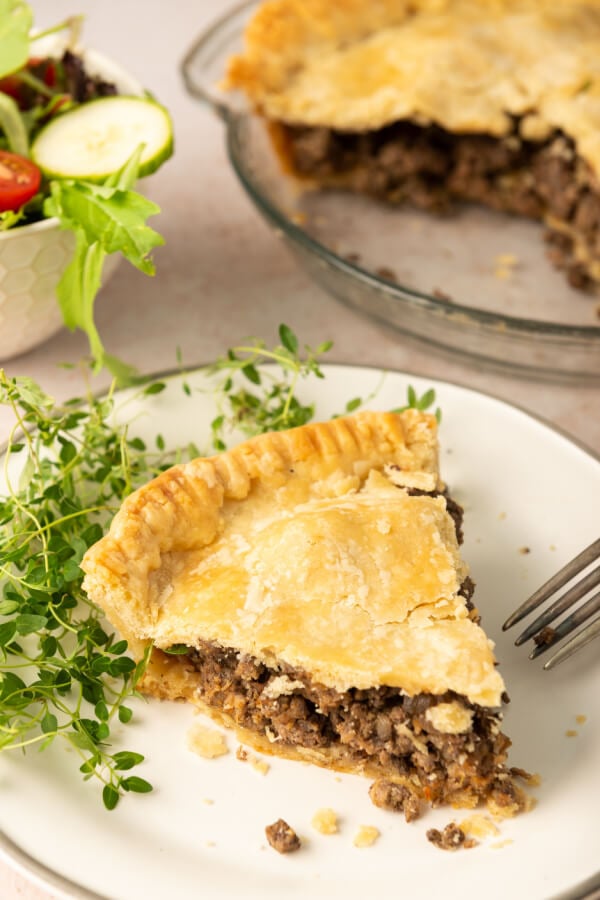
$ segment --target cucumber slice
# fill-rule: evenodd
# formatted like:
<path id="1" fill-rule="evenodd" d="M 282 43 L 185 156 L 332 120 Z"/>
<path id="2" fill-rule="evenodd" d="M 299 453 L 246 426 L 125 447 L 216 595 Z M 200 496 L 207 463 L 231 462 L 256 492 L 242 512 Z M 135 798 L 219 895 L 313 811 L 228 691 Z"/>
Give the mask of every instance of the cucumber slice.
<path id="1" fill-rule="evenodd" d="M 145 144 L 140 163 L 140 177 L 154 172 L 173 152 L 173 132 L 171 120 L 167 111 L 153 100 L 141 97 L 116 95 L 93 100 L 54 118 L 40 131 L 31 147 L 31 157 L 48 178 L 78 178 L 92 180 L 101 179 L 118 170 L 131 156 L 140 144 Z"/>

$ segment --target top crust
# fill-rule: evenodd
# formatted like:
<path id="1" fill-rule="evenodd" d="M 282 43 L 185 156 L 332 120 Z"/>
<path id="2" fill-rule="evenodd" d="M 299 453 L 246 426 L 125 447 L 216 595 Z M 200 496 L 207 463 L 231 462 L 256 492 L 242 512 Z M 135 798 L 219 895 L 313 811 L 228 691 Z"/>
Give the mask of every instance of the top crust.
<path id="1" fill-rule="evenodd" d="M 247 27 L 245 51 L 230 60 L 227 79 L 228 87 L 241 87 L 268 118 L 292 124 L 327 127 L 345 131 L 375 130 L 404 118 L 423 125 L 434 123 L 453 133 L 480 132 L 500 137 L 513 132 L 515 116 L 519 118 L 522 138 L 541 141 L 558 129 L 569 135 L 597 175 L 600 171 L 600 2 L 592 0 L 358 0 L 266 0 Z"/>
<path id="2" fill-rule="evenodd" d="M 223 454 L 172 468 L 126 499 L 108 534 L 88 551 L 81 566 L 86 573 L 84 587 L 139 654 L 150 639 L 161 649 L 178 643 L 192 646 L 207 640 L 248 653 L 274 666 L 282 662 L 307 671 L 322 684 L 341 690 L 388 685 L 403 688 L 407 693 L 455 691 L 482 705 L 499 706 L 504 685 L 494 666 L 491 641 L 469 618 L 465 600 L 458 592 L 467 570 L 460 558 L 453 523 L 442 497 L 412 496 L 396 484 L 417 479 L 428 490 L 438 487 L 436 423 L 434 417 L 410 409 L 402 414 L 368 412 L 253 439 Z"/>

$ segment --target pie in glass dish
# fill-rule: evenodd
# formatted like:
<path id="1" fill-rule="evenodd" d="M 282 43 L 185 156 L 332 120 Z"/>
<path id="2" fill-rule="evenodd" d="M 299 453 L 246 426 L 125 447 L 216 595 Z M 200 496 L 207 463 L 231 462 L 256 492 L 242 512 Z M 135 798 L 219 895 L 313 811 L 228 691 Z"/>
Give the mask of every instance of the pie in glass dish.
<path id="1" fill-rule="evenodd" d="M 437 423 L 434 416 L 412 409 L 401 413 L 367 412 L 253 438 L 219 455 L 175 466 L 131 495 L 116 515 L 108 533 L 84 556 L 85 588 L 140 659 L 149 643 L 152 649 L 141 690 L 160 699 L 187 699 L 260 751 L 376 778 L 370 794 L 376 805 L 403 810 L 407 818 L 415 817 L 421 803 L 473 806 L 486 801 L 491 811 L 512 815 L 524 805 L 505 762 L 510 741 L 500 732 L 505 687 L 472 600 L 473 586 L 460 553 L 462 510 L 450 497 L 438 473 Z"/>
<path id="2" fill-rule="evenodd" d="M 247 27 L 243 52 L 230 60 L 226 85 L 243 90 L 268 122 L 273 141 L 286 169 L 309 185 L 362 192 L 395 203 L 408 203 L 427 210 L 443 211 L 455 201 L 478 202 L 495 209 L 545 221 L 551 257 L 577 288 L 600 283 L 600 4 L 595 0 L 448 0 L 269 0 L 260 5 Z"/>

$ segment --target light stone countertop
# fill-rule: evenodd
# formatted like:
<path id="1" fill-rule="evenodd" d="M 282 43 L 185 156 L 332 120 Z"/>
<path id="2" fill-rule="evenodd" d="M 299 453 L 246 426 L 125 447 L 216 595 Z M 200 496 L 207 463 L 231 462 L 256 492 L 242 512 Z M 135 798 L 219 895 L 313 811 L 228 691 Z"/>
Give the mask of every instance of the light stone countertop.
<path id="1" fill-rule="evenodd" d="M 235 178 L 225 155 L 223 126 L 211 112 L 186 96 L 177 66 L 194 37 L 227 5 L 216 0 L 174 0 L 169 5 L 156 0 L 103 0 L 33 0 L 37 24 L 43 28 L 75 12 L 85 13 L 85 42 L 122 63 L 170 109 L 175 121 L 177 155 L 152 179 L 151 195 L 164 212 L 152 222 L 165 237 L 167 245 L 155 252 L 158 274 L 151 280 L 124 263 L 103 291 L 97 306 L 97 325 L 110 351 L 146 372 L 171 368 L 176 364 L 176 347 L 180 347 L 186 363 L 207 362 L 244 337 L 255 335 L 275 343 L 279 323 L 286 322 L 305 343 L 314 345 L 331 336 L 336 343 L 330 361 L 372 364 L 456 382 L 494 394 L 538 415 L 595 451 L 600 453 L 600 389 L 536 383 L 485 372 L 407 342 L 401 336 L 364 319 L 335 301 L 312 283 L 256 213 Z M 60 362 L 77 362 L 87 350 L 83 336 L 63 331 L 39 348 L 6 364 L 9 375 L 28 374 L 59 399 L 81 392 L 81 381 L 77 371 L 57 367 Z M 38 888 L 0 861 L 0 899 L 42 900 L 56 895 Z M 0 414 L 0 437 L 5 436 L 8 418 Z"/>

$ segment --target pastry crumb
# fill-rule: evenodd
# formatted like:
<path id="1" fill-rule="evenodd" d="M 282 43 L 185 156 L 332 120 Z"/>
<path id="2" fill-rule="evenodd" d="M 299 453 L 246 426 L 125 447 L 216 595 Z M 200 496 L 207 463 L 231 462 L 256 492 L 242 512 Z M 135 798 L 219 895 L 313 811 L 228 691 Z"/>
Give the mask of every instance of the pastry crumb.
<path id="1" fill-rule="evenodd" d="M 203 801 L 202 801 L 205 805 L 209 805 L 209 806 L 214 804 L 214 800 L 210 798 L 203 798 Z"/>
<path id="2" fill-rule="evenodd" d="M 519 813 L 531 811 L 536 804 L 536 800 L 512 782 L 508 782 L 511 784 L 511 789 L 507 794 L 503 794 L 492 791 L 486 802 L 487 808 L 491 815 L 497 820 L 501 820 L 511 818 Z"/>
<path id="3" fill-rule="evenodd" d="M 225 755 L 229 753 L 229 748 L 225 736 L 216 730 L 201 724 L 197 723 L 190 728 L 187 735 L 187 746 L 191 751 L 204 758 L 210 759 Z"/>
<path id="4" fill-rule="evenodd" d="M 260 774 L 264 776 L 268 773 L 270 769 L 270 765 L 264 760 L 257 757 L 251 756 L 248 761 L 249 761 L 252 768 Z"/>
<path id="5" fill-rule="evenodd" d="M 330 808 L 322 808 L 317 810 L 312 819 L 311 823 L 315 830 L 324 835 L 330 835 L 338 832 L 338 821 L 337 816 L 334 810 Z"/>
<path id="6" fill-rule="evenodd" d="M 576 722 L 580 725 L 581 725 L 585 724 L 587 720 L 587 716 L 584 714 L 579 714 L 575 716 L 575 718 Z"/>
<path id="7" fill-rule="evenodd" d="M 511 777 L 517 777 L 525 781 L 530 787 L 538 787 L 541 783 L 541 775 L 538 773 L 531 773 L 519 767 L 511 767 L 510 771 Z"/>
<path id="8" fill-rule="evenodd" d="M 500 280 L 506 280 L 512 277 L 519 263 L 518 257 L 513 254 L 508 253 L 497 255 L 494 260 L 494 277 Z"/>
<path id="9" fill-rule="evenodd" d="M 502 521 L 503 520 L 505 520 L 507 516 L 506 512 L 500 512 L 498 516 L 498 519 Z"/>
<path id="10" fill-rule="evenodd" d="M 527 546 L 522 546 L 524 547 L 519 548 L 519 553 L 522 555 L 526 555 L 531 553 L 531 548 Z"/>
<path id="11" fill-rule="evenodd" d="M 478 838 L 484 838 L 500 834 L 500 830 L 491 819 L 483 815 L 475 814 L 461 821 L 457 826 L 467 835 Z"/>
<path id="12" fill-rule="evenodd" d="M 251 767 L 262 775 L 266 775 L 270 769 L 270 765 L 263 759 L 250 752 L 243 746 L 239 745 L 236 752 L 236 758 L 241 761 L 248 762 Z"/>
<path id="13" fill-rule="evenodd" d="M 265 828 L 265 832 L 269 845 L 279 853 L 284 854 L 296 851 L 301 848 L 301 842 L 298 836 L 292 827 L 284 820 L 281 818 Z"/>
<path id="14" fill-rule="evenodd" d="M 215 841 L 209 840 L 205 842 L 205 846 L 208 848 L 211 848 L 216 846 L 216 843 L 214 842 Z"/>
<path id="15" fill-rule="evenodd" d="M 364 825 L 360 825 L 357 833 L 354 838 L 353 843 L 356 848 L 366 848 L 371 846 L 376 842 L 380 835 L 379 829 L 374 826 Z"/>
<path id="16" fill-rule="evenodd" d="M 518 265 L 519 259 L 515 254 L 509 253 L 504 253 L 496 256 L 494 261 L 497 266 L 509 266 L 509 267 Z"/>
<path id="17" fill-rule="evenodd" d="M 569 729 L 565 731 L 565 736 L 570 737 L 574 737 L 578 736 L 578 731 L 573 729 Z"/>
<path id="18" fill-rule="evenodd" d="M 500 849 L 510 845 L 514 843 L 513 839 L 508 838 L 503 840 L 495 842 L 490 844 L 490 848 L 495 849 Z"/>

